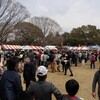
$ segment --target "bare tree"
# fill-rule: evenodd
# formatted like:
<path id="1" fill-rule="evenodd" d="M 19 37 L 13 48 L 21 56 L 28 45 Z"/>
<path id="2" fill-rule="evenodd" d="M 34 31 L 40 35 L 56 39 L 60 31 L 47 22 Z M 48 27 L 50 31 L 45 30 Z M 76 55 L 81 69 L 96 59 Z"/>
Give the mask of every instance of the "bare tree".
<path id="1" fill-rule="evenodd" d="M 46 36 L 52 33 L 54 35 L 56 35 L 56 33 L 60 33 L 62 29 L 58 23 L 51 19 L 47 17 L 35 17 L 31 18 L 31 23 L 32 23 L 37 26 L 41 29 L 42 29 L 43 35 Z"/>
<path id="2" fill-rule="evenodd" d="M 12 31 L 14 27 L 14 25 L 15 25 L 19 22 L 20 22 L 29 17 L 29 13 L 28 12 L 24 6 L 17 2 L 13 2 L 12 0 L 0 0 L 0 44 L 1 44 L 7 40 L 7 36 L 8 36 L 11 31 L 12 33 Z"/>

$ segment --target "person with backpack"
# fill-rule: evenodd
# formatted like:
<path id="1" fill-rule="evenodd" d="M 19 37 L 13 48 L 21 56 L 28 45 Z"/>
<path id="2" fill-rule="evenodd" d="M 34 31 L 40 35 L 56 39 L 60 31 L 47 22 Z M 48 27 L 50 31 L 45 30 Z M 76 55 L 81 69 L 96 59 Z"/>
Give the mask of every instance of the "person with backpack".
<path id="1" fill-rule="evenodd" d="M 94 70 L 95 66 L 96 58 L 94 54 L 95 53 L 91 53 L 90 58 L 90 68 L 93 68 Z"/>
<path id="2" fill-rule="evenodd" d="M 100 67 L 99 65 L 99 70 L 95 72 L 92 84 L 92 95 L 95 99 L 96 97 L 96 86 L 98 82 L 98 97 L 99 99 L 97 100 L 100 100 Z"/>
<path id="3" fill-rule="evenodd" d="M 49 59 L 51 67 L 53 74 L 56 70 L 56 66 L 55 57 L 55 53 L 52 51 L 50 51 Z"/>
<path id="4" fill-rule="evenodd" d="M 47 69 L 48 67 L 48 61 L 49 57 L 47 51 L 44 51 L 44 54 L 42 56 L 43 63 L 41 64 L 44 65 Z"/>

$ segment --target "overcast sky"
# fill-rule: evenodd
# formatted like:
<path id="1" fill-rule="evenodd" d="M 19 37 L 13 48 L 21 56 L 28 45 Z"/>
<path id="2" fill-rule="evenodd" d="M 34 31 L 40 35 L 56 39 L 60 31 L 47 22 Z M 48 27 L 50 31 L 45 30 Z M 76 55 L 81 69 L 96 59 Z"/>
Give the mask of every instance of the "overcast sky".
<path id="1" fill-rule="evenodd" d="M 100 0 L 14 0 L 17 1 L 24 5 L 30 13 L 31 15 L 31 17 L 38 16 L 42 16 L 49 17 L 56 21 L 63 29 L 65 31 L 69 32 L 74 28 L 76 28 L 83 25 L 89 25 L 87 24 L 96 25 L 98 29 L 99 27 L 100 29 Z"/>

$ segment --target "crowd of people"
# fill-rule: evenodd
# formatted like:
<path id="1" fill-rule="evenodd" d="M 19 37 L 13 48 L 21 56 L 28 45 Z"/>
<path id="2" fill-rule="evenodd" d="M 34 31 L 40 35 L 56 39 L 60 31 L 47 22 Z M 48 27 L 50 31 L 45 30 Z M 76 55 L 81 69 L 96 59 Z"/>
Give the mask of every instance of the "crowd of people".
<path id="1" fill-rule="evenodd" d="M 71 66 L 74 64 L 76 68 L 80 62 L 81 63 L 81 67 L 85 67 L 85 63 L 87 63 L 87 61 L 90 61 L 90 68 L 93 69 L 95 68 L 95 62 L 98 61 L 100 62 L 100 53 L 96 52 L 78 51 L 79 52 L 73 51 L 65 51 L 67 50 L 61 51 L 57 51 L 55 52 L 51 50 L 51 51 L 35 51 L 29 50 L 31 51 L 12 51 L 4 52 L 4 53 L 0 55 L 0 96 L 1 100 L 52 100 L 52 96 L 51 96 L 53 93 L 57 100 L 81 100 L 83 99 L 76 96 L 79 88 L 79 83 L 75 80 L 74 79 L 66 81 L 65 88 L 68 94 L 63 94 L 58 90 L 60 89 L 56 88 L 54 84 L 46 81 L 48 69 L 51 68 L 51 72 L 55 73 L 56 71 L 61 72 L 63 72 L 65 76 L 66 75 L 68 70 L 70 71 L 70 75 L 68 76 L 73 76 L 73 72 L 71 68 Z M 21 78 L 18 72 L 21 72 L 22 70 L 24 82 L 26 84 L 26 88 L 24 92 L 23 90 L 21 80 Z M 95 97 L 95 90 L 96 84 L 98 80 L 97 75 L 94 77 L 93 84 L 93 97 Z M 36 80 L 36 72 L 37 74 L 38 80 Z M 100 81 L 99 79 L 99 83 L 100 85 Z"/>

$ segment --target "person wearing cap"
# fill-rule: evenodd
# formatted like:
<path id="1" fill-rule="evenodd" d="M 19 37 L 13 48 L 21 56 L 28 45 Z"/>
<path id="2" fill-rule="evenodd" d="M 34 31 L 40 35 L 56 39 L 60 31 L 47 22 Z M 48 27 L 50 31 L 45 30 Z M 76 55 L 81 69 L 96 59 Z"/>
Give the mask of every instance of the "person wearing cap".
<path id="1" fill-rule="evenodd" d="M 45 66 L 39 66 L 37 70 L 37 74 L 38 80 L 37 82 L 33 82 L 32 85 L 31 83 L 27 90 L 28 93 L 32 94 L 33 93 L 35 97 L 35 100 L 52 100 L 52 94 L 54 94 L 54 96 L 55 96 L 57 100 L 61 100 L 61 96 L 62 96 L 61 92 L 56 88 L 54 84 L 51 83 L 46 81 L 47 75 L 48 70 L 47 70 Z"/>

